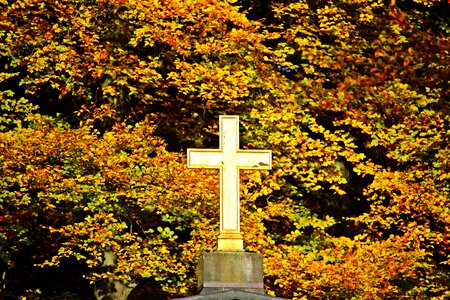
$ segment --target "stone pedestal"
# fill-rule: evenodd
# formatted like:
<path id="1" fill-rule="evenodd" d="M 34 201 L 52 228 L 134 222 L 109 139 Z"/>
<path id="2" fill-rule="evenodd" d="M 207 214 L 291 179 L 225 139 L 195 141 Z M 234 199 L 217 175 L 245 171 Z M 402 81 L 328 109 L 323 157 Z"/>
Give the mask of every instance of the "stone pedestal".
<path id="1" fill-rule="evenodd" d="M 173 299 L 184 300 L 288 300 L 286 299 L 269 296 L 264 294 L 263 275 L 263 255 L 254 253 L 248 253 L 241 251 L 220 251 L 216 252 L 204 254 L 199 258 L 198 281 L 198 295 Z"/>
<path id="2" fill-rule="evenodd" d="M 216 252 L 203 254 L 199 259 L 198 290 L 201 295 L 216 293 L 231 290 L 240 290 L 260 294 L 264 294 L 263 274 L 263 257 L 261 254 L 241 252 L 236 251 L 234 252 Z"/>

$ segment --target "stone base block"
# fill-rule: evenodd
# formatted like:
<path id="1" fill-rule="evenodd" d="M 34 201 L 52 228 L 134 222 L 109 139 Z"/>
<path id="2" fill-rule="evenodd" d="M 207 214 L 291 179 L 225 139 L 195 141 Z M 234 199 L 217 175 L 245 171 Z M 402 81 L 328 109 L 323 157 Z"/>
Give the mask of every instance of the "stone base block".
<path id="1" fill-rule="evenodd" d="M 216 252 L 204 254 L 200 257 L 199 264 L 198 289 L 201 295 L 209 294 L 231 290 L 241 290 L 260 294 L 264 294 L 263 274 L 263 257 L 261 254 L 241 252 L 236 251 L 234 252 Z"/>

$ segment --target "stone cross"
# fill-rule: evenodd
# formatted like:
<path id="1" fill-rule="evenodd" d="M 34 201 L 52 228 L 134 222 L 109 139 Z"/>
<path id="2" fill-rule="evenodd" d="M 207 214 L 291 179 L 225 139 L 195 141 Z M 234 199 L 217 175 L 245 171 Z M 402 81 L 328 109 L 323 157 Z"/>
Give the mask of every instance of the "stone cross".
<path id="1" fill-rule="evenodd" d="M 239 201 L 240 191 L 240 187 L 239 173 L 240 169 L 271 169 L 272 153 L 270 150 L 239 150 L 239 116 L 223 115 L 219 117 L 219 149 L 187 149 L 187 159 L 188 168 L 209 168 L 220 169 L 220 233 L 218 241 L 218 251 L 244 251 L 243 246 L 243 240 L 240 231 L 240 206 Z"/>

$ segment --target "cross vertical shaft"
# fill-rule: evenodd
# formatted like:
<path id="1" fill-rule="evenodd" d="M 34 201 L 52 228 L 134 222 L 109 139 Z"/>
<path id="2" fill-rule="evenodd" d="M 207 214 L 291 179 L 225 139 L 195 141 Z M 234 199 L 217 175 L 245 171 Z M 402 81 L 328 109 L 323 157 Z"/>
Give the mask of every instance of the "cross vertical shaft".
<path id="1" fill-rule="evenodd" d="M 239 150 L 239 116 L 219 116 L 219 149 L 187 149 L 188 163 L 188 168 L 211 168 L 220 169 L 220 233 L 218 243 L 218 250 L 223 251 L 244 251 L 243 246 L 243 240 L 240 231 L 240 209 L 239 196 L 240 192 L 239 169 L 270 169 L 272 154 L 270 150 Z"/>

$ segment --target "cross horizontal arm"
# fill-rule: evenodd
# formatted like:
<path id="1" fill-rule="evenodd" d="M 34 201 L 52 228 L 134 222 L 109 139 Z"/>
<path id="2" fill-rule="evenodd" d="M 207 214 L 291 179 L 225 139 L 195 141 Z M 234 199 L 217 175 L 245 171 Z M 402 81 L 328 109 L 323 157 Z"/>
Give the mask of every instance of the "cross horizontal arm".
<path id="1" fill-rule="evenodd" d="M 188 164 L 188 168 L 221 168 L 223 164 L 223 152 L 219 149 L 187 149 Z"/>
<path id="2" fill-rule="evenodd" d="M 238 150 L 236 157 L 236 166 L 240 169 L 271 169 L 272 165 L 272 152 L 269 150 Z"/>
<path id="3" fill-rule="evenodd" d="M 240 169 L 271 169 L 272 153 L 270 150 L 238 150 L 236 154 L 233 155 L 233 162 L 225 161 L 224 154 L 218 149 L 188 149 L 188 168 L 221 168 L 225 163 L 233 165 Z"/>

